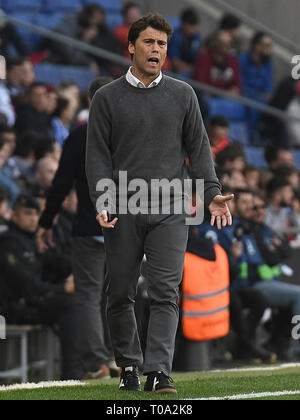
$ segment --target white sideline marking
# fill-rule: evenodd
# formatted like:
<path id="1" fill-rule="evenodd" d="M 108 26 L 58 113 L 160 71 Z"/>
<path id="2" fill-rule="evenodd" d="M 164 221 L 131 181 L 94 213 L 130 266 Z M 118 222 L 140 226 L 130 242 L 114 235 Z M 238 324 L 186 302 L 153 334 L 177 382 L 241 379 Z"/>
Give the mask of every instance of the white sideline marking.
<path id="1" fill-rule="evenodd" d="M 0 386 L 0 391 L 7 391 L 24 390 L 28 390 L 43 389 L 55 387 L 63 387 L 82 386 L 86 386 L 86 383 L 85 383 L 78 381 L 55 381 L 51 382 L 42 382 L 37 384 L 31 383 L 23 384 L 19 384 L 7 386 Z"/>
<path id="2" fill-rule="evenodd" d="M 190 399 L 187 401 L 215 401 L 236 400 L 243 400 L 259 398 L 275 397 L 286 396 L 300 395 L 300 391 L 280 391 L 282 392 L 257 393 L 247 394 L 235 395 L 220 397 L 213 397 L 197 399 Z"/>
<path id="3" fill-rule="evenodd" d="M 270 371 L 276 371 L 284 369 L 293 368 L 298 368 L 300 367 L 300 363 L 291 363 L 289 364 L 283 364 L 278 366 L 268 367 L 264 367 L 244 368 L 237 368 L 231 369 L 217 370 L 207 371 L 210 373 L 223 373 L 230 372 L 228 373 L 235 372 L 251 372 Z"/>

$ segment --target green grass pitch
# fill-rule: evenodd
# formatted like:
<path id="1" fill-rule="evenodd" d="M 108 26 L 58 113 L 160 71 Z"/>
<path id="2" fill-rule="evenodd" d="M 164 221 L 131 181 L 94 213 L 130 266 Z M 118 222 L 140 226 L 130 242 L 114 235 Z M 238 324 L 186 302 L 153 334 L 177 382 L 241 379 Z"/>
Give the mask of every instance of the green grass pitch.
<path id="1" fill-rule="evenodd" d="M 289 400 L 300 400 L 300 365 L 295 366 L 285 366 L 272 368 L 267 368 L 263 370 L 220 371 L 199 373 L 181 374 L 174 374 L 174 379 L 179 393 L 178 396 L 164 396 L 142 393 L 124 393 L 118 391 L 118 380 L 108 380 L 101 382 L 91 383 L 87 383 L 81 386 L 67 387 L 62 388 L 56 387 L 28 390 L 18 390 L 0 391 L 0 400 L 103 400 L 116 401 L 127 400 L 131 401 L 148 400 L 164 400 L 207 399 L 221 398 L 228 399 L 242 399 Z M 260 394 L 257 396 L 251 397 L 252 394 Z M 259 396 L 265 393 L 269 396 Z M 294 393 L 289 396 L 288 391 Z"/>

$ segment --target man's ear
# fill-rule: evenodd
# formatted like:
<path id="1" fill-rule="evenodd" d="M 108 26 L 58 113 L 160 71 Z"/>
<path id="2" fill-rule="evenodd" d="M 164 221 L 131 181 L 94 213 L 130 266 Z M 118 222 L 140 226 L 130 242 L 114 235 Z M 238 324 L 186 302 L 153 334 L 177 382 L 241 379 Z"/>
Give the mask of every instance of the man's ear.
<path id="1" fill-rule="evenodd" d="M 134 44 L 130 42 L 128 48 L 130 54 L 132 57 L 135 53 L 135 46 Z"/>

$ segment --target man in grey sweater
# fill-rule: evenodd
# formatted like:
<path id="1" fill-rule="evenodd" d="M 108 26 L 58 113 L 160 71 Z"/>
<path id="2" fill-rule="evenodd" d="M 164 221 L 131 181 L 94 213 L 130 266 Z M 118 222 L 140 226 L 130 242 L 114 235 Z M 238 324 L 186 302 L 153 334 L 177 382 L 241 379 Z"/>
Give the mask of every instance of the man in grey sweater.
<path id="1" fill-rule="evenodd" d="M 178 291 L 182 278 L 184 261 L 188 237 L 188 229 L 184 214 L 151 213 L 143 211 L 138 214 L 121 212 L 121 193 L 118 202 L 114 202 L 111 187 L 107 196 L 108 206 L 101 200 L 99 181 L 106 179 L 117 182 L 121 171 L 127 174 L 128 181 L 143 179 L 149 186 L 152 180 L 184 180 L 187 176 L 185 159 L 188 154 L 192 170 L 197 178 L 205 180 L 205 201 L 212 215 L 212 226 L 216 223 L 219 229 L 233 223 L 227 204 L 234 196 L 222 197 L 220 184 L 216 176 L 207 135 L 204 127 L 198 102 L 193 89 L 187 84 L 162 75 L 161 70 L 167 55 L 167 46 L 172 34 L 171 26 L 160 15 L 148 15 L 132 25 L 129 35 L 129 51 L 133 58 L 133 66 L 126 75 L 98 91 L 92 103 L 88 131 L 87 160 L 87 174 L 91 197 L 97 210 L 97 218 L 104 232 L 109 284 L 108 289 L 108 316 L 114 351 L 118 366 L 122 368 L 120 390 L 140 391 L 139 367 L 147 377 L 145 392 L 177 393 L 170 379 L 179 314 L 178 305 Z M 134 307 L 137 283 L 144 254 L 147 258 L 147 278 L 149 283 L 150 313 L 147 347 L 144 361 L 138 335 Z"/>

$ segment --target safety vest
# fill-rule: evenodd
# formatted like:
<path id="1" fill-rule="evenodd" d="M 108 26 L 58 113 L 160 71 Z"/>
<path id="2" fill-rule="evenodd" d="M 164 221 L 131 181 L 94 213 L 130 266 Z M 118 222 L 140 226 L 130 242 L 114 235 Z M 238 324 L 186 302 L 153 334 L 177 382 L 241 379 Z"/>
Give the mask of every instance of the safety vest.
<path id="1" fill-rule="evenodd" d="M 230 329 L 230 293 L 229 289 L 230 283 L 230 274 L 228 256 L 221 246 L 215 245 L 216 257 L 216 261 L 210 261 L 203 259 L 196 255 L 187 252 L 185 259 L 183 287 L 183 299 L 182 303 L 183 309 L 183 332 L 186 339 L 194 341 L 207 341 L 227 336 Z"/>

